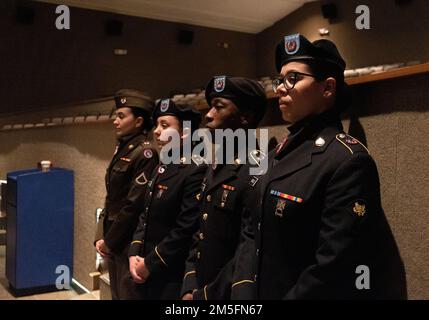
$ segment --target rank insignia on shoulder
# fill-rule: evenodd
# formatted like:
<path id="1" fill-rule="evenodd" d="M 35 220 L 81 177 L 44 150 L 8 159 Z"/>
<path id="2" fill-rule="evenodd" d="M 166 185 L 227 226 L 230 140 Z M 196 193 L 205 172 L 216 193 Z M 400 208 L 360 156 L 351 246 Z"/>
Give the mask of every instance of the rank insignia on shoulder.
<path id="1" fill-rule="evenodd" d="M 360 145 L 369 153 L 369 151 L 364 144 L 363 144 L 357 139 L 349 135 L 344 133 L 341 133 L 336 135 L 336 139 L 350 151 L 352 155 L 354 153 L 351 147 L 349 146 Z"/>
<path id="2" fill-rule="evenodd" d="M 153 157 L 153 151 L 150 149 L 144 149 L 143 151 L 143 155 L 147 158 L 149 159 Z"/>
<path id="3" fill-rule="evenodd" d="M 148 181 L 146 177 L 144 172 L 142 172 L 135 180 L 137 184 L 142 185 L 146 185 L 144 184 L 148 183 Z"/>
<path id="4" fill-rule="evenodd" d="M 253 176 L 249 183 L 253 188 L 257 183 L 259 180 L 260 179 L 255 176 Z"/>
<path id="5" fill-rule="evenodd" d="M 199 193 L 196 195 L 196 198 L 199 202 L 201 199 L 201 193 Z"/>
<path id="6" fill-rule="evenodd" d="M 131 159 L 125 157 L 121 157 L 123 158 L 120 158 L 120 160 L 128 162 L 131 162 Z"/>
<path id="7" fill-rule="evenodd" d="M 363 201 L 359 200 L 354 203 L 353 212 L 359 216 L 360 217 L 364 216 L 366 212 L 366 205 Z"/>

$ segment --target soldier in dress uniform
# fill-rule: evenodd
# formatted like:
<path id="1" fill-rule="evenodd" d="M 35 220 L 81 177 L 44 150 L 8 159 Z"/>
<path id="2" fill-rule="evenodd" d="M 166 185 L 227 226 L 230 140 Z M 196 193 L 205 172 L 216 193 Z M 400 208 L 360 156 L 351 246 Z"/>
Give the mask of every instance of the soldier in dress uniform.
<path id="1" fill-rule="evenodd" d="M 139 215 L 143 207 L 144 193 L 148 180 L 159 161 L 158 155 L 147 136 L 152 127 L 151 115 L 153 108 L 153 102 L 141 92 L 129 89 L 122 89 L 115 94 L 116 116 L 114 122 L 118 143 L 112 160 L 107 169 L 105 181 L 107 191 L 104 209 L 99 219 L 95 241 L 95 246 L 98 253 L 107 258 L 112 299 L 126 299 L 132 297 L 133 293 L 128 285 L 129 274 L 128 259 L 127 253 L 129 244 L 137 224 Z"/>
<path id="2" fill-rule="evenodd" d="M 344 76 L 345 62 L 332 41 L 322 39 L 311 42 L 300 34 L 285 36 L 276 48 L 276 66 L 280 77 L 273 81 L 273 90 L 278 94 L 279 106 L 283 119 L 290 124 L 287 137 L 269 156 L 268 172 L 258 183 L 252 232 L 245 236 L 248 249 L 243 249 L 245 259 L 236 262 L 243 265 L 252 260 L 249 254 L 253 256 L 257 297 L 263 299 L 398 299 L 406 297 L 405 278 L 403 264 L 381 205 L 379 179 L 375 163 L 366 147 L 356 139 L 344 132 L 339 116 L 346 105 Z"/>
<path id="3" fill-rule="evenodd" d="M 183 152 L 184 141 L 191 139 L 193 131 L 199 128 L 201 117 L 200 113 L 187 105 L 176 104 L 171 99 L 161 99 L 157 105 L 153 114 L 153 120 L 157 123 L 154 132 L 158 145 L 161 149 L 161 162 L 152 176 L 145 195 L 145 207 L 140 217 L 138 226 L 134 234 L 129 253 L 130 272 L 138 292 L 140 299 L 180 299 L 180 293 L 186 258 L 189 251 L 193 235 L 197 229 L 197 222 L 199 211 L 197 196 L 206 170 L 206 166 L 201 157 L 194 157 Z M 180 135 L 180 142 L 168 138 L 169 131 Z M 163 157 L 164 151 L 167 156 L 171 151 L 170 163 L 166 163 Z M 170 144 L 170 152 L 166 152 L 167 144 Z M 189 122 L 192 127 L 187 127 L 185 121 Z"/>
<path id="4" fill-rule="evenodd" d="M 242 220 L 249 217 L 247 205 L 251 196 L 251 179 L 247 158 L 248 154 L 255 150 L 247 150 L 246 143 L 236 146 L 232 159 L 223 158 L 221 163 L 215 163 L 208 168 L 198 199 L 200 200 L 201 208 L 199 220 L 199 229 L 194 238 L 193 248 L 187 261 L 182 290 L 182 299 L 187 300 L 196 299 L 229 299 L 231 295 L 231 288 L 249 284 L 248 282 L 239 280 L 233 283 L 232 274 L 234 267 L 233 258 L 239 242 Z M 265 113 L 267 101 L 265 90 L 257 81 L 245 78 L 221 76 L 212 78 L 208 84 L 205 93 L 207 102 L 211 108 L 206 116 L 207 126 L 210 130 L 221 129 L 255 129 Z M 245 148 L 246 159 L 239 159 L 240 149 Z"/>

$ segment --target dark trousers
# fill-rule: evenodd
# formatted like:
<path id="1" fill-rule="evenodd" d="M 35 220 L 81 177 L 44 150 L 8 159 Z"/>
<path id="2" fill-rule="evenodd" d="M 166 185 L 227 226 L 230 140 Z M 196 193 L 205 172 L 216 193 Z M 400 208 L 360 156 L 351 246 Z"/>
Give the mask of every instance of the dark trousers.
<path id="1" fill-rule="evenodd" d="M 112 300 L 128 300 L 139 299 L 139 294 L 131 278 L 129 270 L 129 262 L 127 254 L 128 248 L 119 254 L 111 254 L 107 261 L 108 267 Z"/>

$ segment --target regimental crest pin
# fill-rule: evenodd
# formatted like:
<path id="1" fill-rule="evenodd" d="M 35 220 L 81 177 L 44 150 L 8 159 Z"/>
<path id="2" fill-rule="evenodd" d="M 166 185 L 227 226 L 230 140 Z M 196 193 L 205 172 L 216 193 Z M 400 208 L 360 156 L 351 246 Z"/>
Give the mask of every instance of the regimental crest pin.
<path id="1" fill-rule="evenodd" d="M 299 34 L 295 34 L 293 35 L 285 36 L 284 39 L 285 52 L 289 55 L 293 55 L 294 54 L 299 50 L 300 46 L 300 41 Z"/>
<path id="2" fill-rule="evenodd" d="M 366 204 L 361 201 L 357 201 L 354 203 L 353 212 L 356 214 L 360 217 L 364 216 L 366 212 Z"/>
<path id="3" fill-rule="evenodd" d="M 162 112 L 166 112 L 168 110 L 170 101 L 169 99 L 163 99 L 161 102 L 160 107 L 160 111 Z"/>
<path id="4" fill-rule="evenodd" d="M 153 153 L 151 149 L 144 149 L 143 151 L 143 155 L 147 158 L 149 159 L 153 157 Z"/>
<path id="5" fill-rule="evenodd" d="M 222 92 L 225 88 L 226 80 L 226 76 L 219 76 L 221 77 L 216 77 L 214 80 L 214 90 L 217 92 Z"/>

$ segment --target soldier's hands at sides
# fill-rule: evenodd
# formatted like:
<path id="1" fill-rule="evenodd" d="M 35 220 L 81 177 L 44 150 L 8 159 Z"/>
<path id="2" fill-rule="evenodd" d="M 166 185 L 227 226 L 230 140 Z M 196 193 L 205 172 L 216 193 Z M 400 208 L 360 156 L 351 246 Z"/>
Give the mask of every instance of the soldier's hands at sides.
<path id="1" fill-rule="evenodd" d="M 104 239 L 101 239 L 96 242 L 96 251 L 104 258 L 108 257 L 109 255 L 109 250 L 106 244 L 105 243 Z"/>
<path id="2" fill-rule="evenodd" d="M 193 300 L 193 294 L 191 293 L 187 293 L 183 295 L 182 300 Z"/>
<path id="3" fill-rule="evenodd" d="M 144 258 L 142 258 L 138 257 L 140 258 L 137 263 L 136 268 L 136 273 L 143 281 L 144 282 L 146 281 L 150 274 L 150 273 L 146 265 L 145 264 Z"/>
<path id="4" fill-rule="evenodd" d="M 132 256 L 130 257 L 129 258 L 129 270 L 132 278 L 134 282 L 140 284 L 145 282 L 145 279 L 141 278 L 137 273 L 137 266 L 141 260 L 143 260 L 144 259 L 138 256 Z"/>

